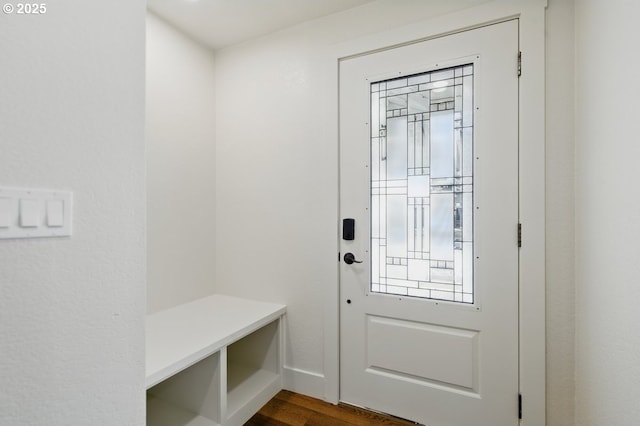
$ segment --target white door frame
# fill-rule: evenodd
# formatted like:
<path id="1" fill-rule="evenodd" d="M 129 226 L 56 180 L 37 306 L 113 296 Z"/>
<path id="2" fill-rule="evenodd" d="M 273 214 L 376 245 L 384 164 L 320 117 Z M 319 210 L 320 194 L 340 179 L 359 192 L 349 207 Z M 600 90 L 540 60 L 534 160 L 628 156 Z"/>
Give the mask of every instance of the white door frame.
<path id="1" fill-rule="evenodd" d="M 519 126 L 519 215 L 522 226 L 523 243 L 519 255 L 519 332 L 520 336 L 519 355 L 520 392 L 523 400 L 521 426 L 543 426 L 546 422 L 545 387 L 546 383 L 545 328 L 545 12 L 547 0 L 515 0 L 510 2 L 494 1 L 482 5 L 382 33 L 333 46 L 325 53 L 327 69 L 335 89 L 330 95 L 332 104 L 338 106 L 339 60 L 367 53 L 433 38 L 513 18 L 519 18 L 519 40 L 523 66 L 519 92 L 520 119 Z M 336 404 L 339 399 L 339 279 L 333 285 L 326 288 L 324 304 L 324 398 Z M 339 146 L 338 134 L 339 114 L 337 109 L 329 124 L 335 129 L 335 147 Z M 337 211 L 336 223 L 339 229 L 340 219 Z"/>

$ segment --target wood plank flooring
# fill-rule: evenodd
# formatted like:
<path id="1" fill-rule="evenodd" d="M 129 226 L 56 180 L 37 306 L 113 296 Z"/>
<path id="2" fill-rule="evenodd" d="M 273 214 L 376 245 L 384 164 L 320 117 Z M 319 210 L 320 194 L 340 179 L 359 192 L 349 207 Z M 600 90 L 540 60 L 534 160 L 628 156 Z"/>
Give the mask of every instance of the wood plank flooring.
<path id="1" fill-rule="evenodd" d="M 362 409 L 344 404 L 334 405 L 317 399 L 287 391 L 281 391 L 270 401 L 253 417 L 244 426 L 371 426 L 375 425 L 394 426 L 415 426 L 414 423 L 382 415 Z"/>

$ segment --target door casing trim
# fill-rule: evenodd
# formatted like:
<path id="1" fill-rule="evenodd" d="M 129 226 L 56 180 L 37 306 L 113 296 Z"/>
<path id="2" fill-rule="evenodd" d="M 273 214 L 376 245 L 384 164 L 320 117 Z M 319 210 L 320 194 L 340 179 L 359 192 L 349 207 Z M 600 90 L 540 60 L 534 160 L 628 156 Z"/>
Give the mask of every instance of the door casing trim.
<path id="1" fill-rule="evenodd" d="M 519 44 L 523 57 L 523 69 L 519 85 L 519 221 L 523 227 L 523 243 L 519 255 L 519 384 L 523 401 L 521 426 L 546 425 L 546 378 L 545 225 L 545 12 L 547 0 L 508 2 L 494 1 L 478 6 L 330 47 L 322 54 L 335 91 L 328 95 L 337 109 L 329 124 L 334 131 L 336 151 L 339 147 L 339 121 L 338 100 L 340 60 L 423 41 L 515 18 L 519 19 Z M 326 286 L 324 302 L 324 399 L 337 404 L 339 396 L 339 274 L 334 285 Z M 339 209 L 336 213 L 336 224 L 340 224 Z M 336 242 L 340 233 L 337 229 Z"/>

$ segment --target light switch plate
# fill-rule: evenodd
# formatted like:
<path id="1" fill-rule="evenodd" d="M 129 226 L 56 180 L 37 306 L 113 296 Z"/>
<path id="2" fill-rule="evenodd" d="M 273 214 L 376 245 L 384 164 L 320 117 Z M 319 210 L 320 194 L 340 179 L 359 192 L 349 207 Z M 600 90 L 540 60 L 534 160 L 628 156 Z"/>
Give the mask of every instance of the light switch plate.
<path id="1" fill-rule="evenodd" d="M 0 187 L 0 239 L 31 238 L 53 237 L 72 236 L 72 193 L 69 191 L 8 188 Z"/>

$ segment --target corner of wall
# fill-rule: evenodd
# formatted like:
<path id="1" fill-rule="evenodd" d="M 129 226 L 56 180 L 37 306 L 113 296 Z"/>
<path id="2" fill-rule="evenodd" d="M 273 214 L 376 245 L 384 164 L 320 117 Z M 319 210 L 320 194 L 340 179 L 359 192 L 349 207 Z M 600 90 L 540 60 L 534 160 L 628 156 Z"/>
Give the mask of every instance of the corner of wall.
<path id="1" fill-rule="evenodd" d="M 574 194 L 575 190 L 574 149 L 574 20 L 573 0 L 550 0 L 546 14 L 546 206 L 546 228 L 547 350 L 547 425 L 574 425 L 575 373 L 575 295 Z"/>
<path id="2" fill-rule="evenodd" d="M 156 16 L 148 12 L 147 21 L 147 65 L 146 76 L 147 118 L 148 286 L 147 309 L 150 313 L 215 293 L 215 278 L 216 165 L 215 63 L 214 54 Z"/>

